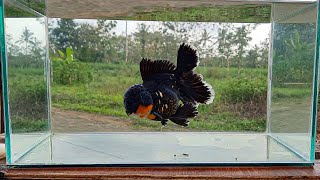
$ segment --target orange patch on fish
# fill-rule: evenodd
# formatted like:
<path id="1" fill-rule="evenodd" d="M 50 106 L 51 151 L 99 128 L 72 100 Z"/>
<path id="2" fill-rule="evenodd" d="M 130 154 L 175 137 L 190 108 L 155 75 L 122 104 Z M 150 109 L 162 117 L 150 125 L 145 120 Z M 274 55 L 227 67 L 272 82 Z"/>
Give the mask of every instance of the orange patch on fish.
<path id="1" fill-rule="evenodd" d="M 149 114 L 153 107 L 153 105 L 151 104 L 147 106 L 139 105 L 137 110 L 135 114 L 137 114 L 141 117 L 139 118 L 142 118 Z"/>
<path id="2" fill-rule="evenodd" d="M 152 114 L 149 114 L 147 117 L 148 119 L 153 120 L 157 117 L 156 116 Z"/>

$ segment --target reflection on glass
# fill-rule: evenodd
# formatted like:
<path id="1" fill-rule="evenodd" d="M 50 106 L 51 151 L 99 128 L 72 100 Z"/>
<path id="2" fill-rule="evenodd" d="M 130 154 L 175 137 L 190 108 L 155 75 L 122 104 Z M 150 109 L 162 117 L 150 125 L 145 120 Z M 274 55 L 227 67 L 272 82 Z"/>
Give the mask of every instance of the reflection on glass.
<path id="1" fill-rule="evenodd" d="M 46 3 L 45 5 L 45 0 L 31 0 L 33 1 L 27 0 L 14 0 L 16 1 L 35 11 L 40 13 L 44 15 L 45 13 Z"/>
<path id="2" fill-rule="evenodd" d="M 46 82 L 44 77 L 45 57 L 45 35 L 44 18 L 6 18 L 7 42 L 7 50 L 9 73 L 10 112 L 11 112 L 12 129 L 13 133 L 20 132 L 27 132 L 44 131 L 48 130 L 48 125 L 47 120 L 48 116 L 47 107 L 47 99 L 46 95 L 47 91 Z"/>
<path id="3" fill-rule="evenodd" d="M 226 134 L 204 133 L 195 133 L 191 134 L 183 133 L 169 133 L 165 134 L 149 133 L 129 133 L 99 134 L 58 134 L 54 136 L 53 141 L 55 145 L 52 149 L 52 161 L 58 164 L 128 164 L 177 163 L 253 163 L 291 162 L 294 163 L 301 161 L 301 158 L 271 138 L 260 134 Z M 50 159 L 47 158 L 47 154 L 43 153 L 49 146 L 43 142 L 27 156 L 19 160 L 17 164 L 50 163 Z M 269 141 L 269 149 L 266 148 L 267 141 Z"/>
<path id="4" fill-rule="evenodd" d="M 24 156 L 48 135 L 46 135 L 49 129 L 48 94 L 46 67 L 46 17 L 19 3 L 14 1 L 6 1 L 5 4 L 5 25 L 6 37 L 8 82 L 9 104 L 11 128 L 6 135 L 10 136 L 11 140 L 9 145 L 11 149 L 11 156 L 6 158 L 12 162 L 16 161 Z"/>
<path id="5" fill-rule="evenodd" d="M 291 6 L 286 7 L 279 5 L 276 8 L 275 14 L 278 14 L 281 9 L 291 9 L 301 12 L 297 15 L 281 19 L 273 24 L 273 43 L 272 88 L 270 126 L 269 132 L 288 146 L 300 152 L 300 155 L 308 159 L 310 158 L 311 134 L 311 122 L 313 82 L 315 46 L 316 32 L 316 25 L 315 18 L 310 18 L 316 10 L 316 5 L 304 5 L 299 8 Z M 304 17 L 310 15 L 309 19 Z"/>

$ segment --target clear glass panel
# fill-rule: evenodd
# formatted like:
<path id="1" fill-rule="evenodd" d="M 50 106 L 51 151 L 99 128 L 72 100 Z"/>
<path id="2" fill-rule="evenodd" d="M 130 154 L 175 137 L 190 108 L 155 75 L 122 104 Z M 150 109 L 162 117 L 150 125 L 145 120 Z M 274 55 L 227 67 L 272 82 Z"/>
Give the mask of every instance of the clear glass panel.
<path id="1" fill-rule="evenodd" d="M 44 165 L 49 164 L 53 161 L 50 160 L 52 159 L 51 154 L 51 139 L 49 138 L 45 138 L 41 140 L 36 142 L 38 144 L 28 149 L 28 152 L 21 156 L 13 163 L 15 164 L 34 165 Z M 21 136 L 17 136 L 17 139 L 13 139 L 13 140 L 23 142 L 25 146 L 30 145 L 30 143 L 34 143 L 31 141 L 25 141 L 25 137 Z M 29 140 L 33 140 L 31 135 L 26 139 Z M 37 138 L 39 137 L 34 137 Z"/>
<path id="2" fill-rule="evenodd" d="M 43 141 L 37 148 L 31 150 L 29 156 L 24 156 L 16 164 L 26 165 L 31 164 L 49 164 L 53 162 L 55 164 L 145 164 L 164 163 L 169 164 L 180 163 L 233 163 L 236 165 L 238 163 L 271 163 L 275 162 L 296 163 L 303 161 L 300 156 L 294 153 L 272 138 L 259 134 L 227 134 L 205 133 L 168 133 L 164 134 L 156 133 L 124 133 L 102 134 L 89 134 L 84 133 L 80 134 L 56 134 L 51 141 L 54 145 L 52 149 L 52 162 L 49 156 L 45 151 L 49 150 L 50 145 L 48 140 Z"/>
<path id="3" fill-rule="evenodd" d="M 293 4 L 295 5 L 285 4 L 274 4 L 273 9 L 273 36 L 272 63 L 271 85 L 272 89 L 271 98 L 271 105 L 269 121 L 269 131 L 272 136 L 294 150 L 306 159 L 310 159 L 312 155 L 310 153 L 312 129 L 312 116 L 313 84 L 318 82 L 313 82 L 316 39 L 317 5 Z"/>
<path id="4" fill-rule="evenodd" d="M 276 163 L 310 165 L 311 125 L 313 70 L 316 30 L 316 4 L 309 1 L 300 3 L 278 3 L 272 4 L 268 1 L 187 1 L 147 1 L 139 6 L 131 1 L 81 1 L 48 1 L 49 25 L 48 23 L 49 53 L 52 70 L 52 74 L 45 70 L 47 66 L 45 56 L 40 52 L 35 54 L 28 44 L 39 46 L 45 51 L 45 17 L 37 14 L 42 10 L 31 10 L 42 4 L 33 4 L 28 1 L 14 1 L 21 8 L 8 4 L 7 9 L 14 12 L 14 18 L 6 18 L 8 35 L 15 33 L 13 37 L 7 36 L 10 102 L 26 89 L 33 95 L 41 97 L 36 101 L 27 99 L 32 106 L 23 107 L 21 111 L 14 104 L 10 104 L 12 132 L 11 136 L 14 165 L 47 164 L 172 164 L 205 163 L 237 165 L 239 163 L 271 164 Z M 200 73 L 206 82 L 212 85 L 217 95 L 211 105 L 198 105 L 199 115 L 191 120 L 187 129 L 171 122 L 164 128 L 160 122 L 127 115 L 123 103 L 123 95 L 129 87 L 142 82 L 139 70 L 139 63 L 142 58 L 157 59 L 166 59 L 176 64 L 178 46 L 185 41 L 197 50 L 200 63 L 195 72 Z M 37 39 L 18 42 L 22 32 L 26 31 L 26 27 Z M 48 83 L 51 87 L 52 109 L 48 107 Z M 20 119 L 27 123 L 21 128 L 15 124 Z M 26 113 L 30 107 L 41 109 L 30 114 Z M 51 110 L 53 119 L 52 130 L 48 119 Z M 24 83 L 28 81 L 28 86 L 16 93 Z M 33 126 L 35 122 L 45 122 L 44 126 Z M 15 22 L 11 19 L 24 17 L 23 21 Z M 29 55 L 35 56 L 32 62 L 27 61 Z M 36 93 L 32 91 L 33 82 L 37 88 Z M 11 26 L 21 30 L 20 34 L 16 30 L 9 29 Z M 17 38 L 16 43 L 10 43 L 10 39 Z M 50 75 L 51 79 L 50 83 L 45 80 Z M 268 62 L 268 54 L 273 55 Z M 270 49 L 268 41 L 273 42 Z M 20 61 L 14 61 L 17 55 Z M 270 23 L 271 8 L 273 12 Z"/>
<path id="5" fill-rule="evenodd" d="M 11 135 L 11 156 L 8 161 L 12 163 L 16 162 L 34 147 L 38 145 L 43 139 L 47 137 L 50 129 L 49 120 L 48 101 L 47 68 L 47 52 L 46 17 L 16 1 L 5 1 L 5 24 L 6 38 L 8 81 L 9 105 L 11 129 L 7 129 L 6 135 Z"/>

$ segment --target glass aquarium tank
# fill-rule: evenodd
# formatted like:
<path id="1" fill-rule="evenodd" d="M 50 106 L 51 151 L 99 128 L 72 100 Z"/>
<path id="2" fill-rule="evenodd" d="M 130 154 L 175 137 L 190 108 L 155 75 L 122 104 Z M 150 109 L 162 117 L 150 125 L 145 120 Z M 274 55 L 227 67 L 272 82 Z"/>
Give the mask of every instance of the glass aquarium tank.
<path id="1" fill-rule="evenodd" d="M 178 165 L 287 165 L 312 166 L 315 159 L 315 148 L 317 107 L 319 46 L 318 20 L 319 2 L 313 0 L 199 1 L 182 0 L 178 1 L 164 0 L 160 1 L 98 0 L 93 1 L 33 0 L 0 0 L 1 4 L 0 33 L 2 76 L 5 125 L 7 164 L 18 167 L 47 165 L 131 166 Z M 131 115 L 124 104 L 124 95 L 130 87 L 143 82 L 140 71 L 148 71 L 140 67 L 140 63 L 143 58 L 154 60 L 166 60 L 180 68 L 189 59 L 196 59 L 200 61 L 193 73 L 197 73 L 200 80 L 204 80 L 214 90 L 214 98 L 212 103 L 194 105 L 190 103 L 198 112 L 196 117 L 188 118 L 189 123 L 186 127 L 169 120 L 164 127 L 164 121 L 150 120 L 156 106 L 150 111 L 140 104 L 133 112 L 143 112 L 148 118 Z M 183 75 L 168 70 L 170 76 L 187 82 L 191 77 Z M 178 49 L 182 43 L 188 44 L 194 51 L 184 54 Z M 181 98 L 183 90 L 178 83 L 172 86 L 181 94 L 173 97 Z M 187 59 L 181 63 L 177 63 L 178 56 Z M 164 104 L 174 109 L 178 105 Z M 160 86 L 154 84 L 152 88 L 157 90 Z M 190 89 L 199 87 L 191 83 Z M 165 96 L 159 91 L 156 96 Z M 156 78 L 149 74 L 146 78 Z M 163 101 L 152 99 L 154 103 Z M 182 114 L 189 112 L 180 109 Z M 151 71 L 160 72 L 160 68 Z M 197 96 L 204 96 L 201 91 Z M 148 98 L 141 98 L 143 102 Z"/>

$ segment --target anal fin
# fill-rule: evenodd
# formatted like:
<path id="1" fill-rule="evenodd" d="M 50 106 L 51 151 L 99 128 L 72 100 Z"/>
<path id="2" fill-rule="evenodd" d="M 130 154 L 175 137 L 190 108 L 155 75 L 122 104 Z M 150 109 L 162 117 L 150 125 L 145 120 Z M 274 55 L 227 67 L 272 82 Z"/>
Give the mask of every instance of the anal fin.
<path id="1" fill-rule="evenodd" d="M 169 119 L 176 124 L 186 127 L 189 125 L 189 121 L 188 118 L 192 118 L 197 116 L 198 114 L 197 107 L 193 105 L 191 104 L 193 103 L 185 103 L 184 105 L 180 105 L 177 110 L 175 114 L 170 117 Z"/>

